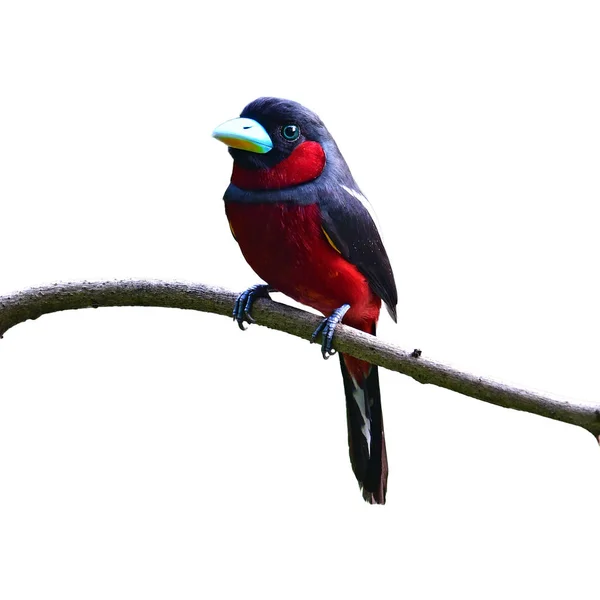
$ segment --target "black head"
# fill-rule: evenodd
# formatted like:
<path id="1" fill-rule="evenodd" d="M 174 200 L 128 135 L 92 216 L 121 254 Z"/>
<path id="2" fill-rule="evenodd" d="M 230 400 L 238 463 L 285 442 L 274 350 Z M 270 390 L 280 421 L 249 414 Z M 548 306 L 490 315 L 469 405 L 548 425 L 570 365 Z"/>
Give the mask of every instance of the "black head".
<path id="1" fill-rule="evenodd" d="M 272 167 L 288 157 L 296 147 L 306 141 L 314 141 L 322 143 L 332 138 L 325 126 L 317 115 L 297 102 L 273 97 L 261 97 L 248 104 L 243 110 L 239 117 L 255 120 L 263 126 L 271 139 L 273 146 L 271 150 L 264 154 L 260 154 L 230 147 L 229 151 L 234 159 L 240 166 L 250 169 L 263 169 Z"/>

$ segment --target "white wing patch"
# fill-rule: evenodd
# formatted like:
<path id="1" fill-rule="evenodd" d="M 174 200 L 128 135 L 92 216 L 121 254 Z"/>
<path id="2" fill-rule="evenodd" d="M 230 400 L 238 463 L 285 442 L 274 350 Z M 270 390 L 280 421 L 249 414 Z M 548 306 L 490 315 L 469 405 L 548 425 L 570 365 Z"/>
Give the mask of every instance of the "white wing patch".
<path id="1" fill-rule="evenodd" d="M 380 225 L 377 216 L 373 207 L 367 198 L 361 193 L 345 185 L 340 184 L 343 189 L 348 193 L 361 202 L 361 203 L 368 212 L 379 230 L 380 230 Z"/>
<path id="2" fill-rule="evenodd" d="M 368 453 L 370 457 L 371 438 L 370 421 L 367 416 L 366 411 L 366 399 L 364 390 L 357 386 L 354 378 L 352 378 L 355 386 L 353 393 L 353 397 L 358 406 L 364 424 L 361 426 L 361 430 L 367 442 Z"/>

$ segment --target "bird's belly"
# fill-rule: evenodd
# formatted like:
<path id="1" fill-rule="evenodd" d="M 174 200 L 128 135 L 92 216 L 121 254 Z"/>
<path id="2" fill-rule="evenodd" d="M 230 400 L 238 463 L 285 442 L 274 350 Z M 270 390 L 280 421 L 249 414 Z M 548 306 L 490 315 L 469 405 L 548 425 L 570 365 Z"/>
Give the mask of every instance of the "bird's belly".
<path id="1" fill-rule="evenodd" d="M 363 322 L 372 324 L 378 317 L 381 301 L 371 290 L 366 279 L 355 266 L 344 259 L 329 243 L 321 227 L 321 217 L 318 205 L 296 205 L 284 203 L 231 203 L 226 203 L 226 211 L 232 231 L 246 260 L 256 273 L 270 285 L 299 302 L 311 306 L 327 315 L 346 302 L 352 306 L 344 321 L 362 328 Z"/>

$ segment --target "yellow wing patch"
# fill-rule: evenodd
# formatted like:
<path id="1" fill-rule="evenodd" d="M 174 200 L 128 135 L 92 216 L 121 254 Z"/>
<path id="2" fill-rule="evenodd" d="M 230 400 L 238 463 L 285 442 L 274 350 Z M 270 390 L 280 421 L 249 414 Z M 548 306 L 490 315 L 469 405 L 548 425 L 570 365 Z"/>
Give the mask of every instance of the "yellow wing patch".
<path id="1" fill-rule="evenodd" d="M 229 227 L 233 237 L 237 241 L 234 230 L 232 226 L 230 221 L 228 220 Z"/>
<path id="2" fill-rule="evenodd" d="M 329 244 L 331 245 L 334 250 L 340 254 L 341 254 L 341 252 L 336 246 L 332 240 L 323 227 L 321 227 L 322 230 Z"/>

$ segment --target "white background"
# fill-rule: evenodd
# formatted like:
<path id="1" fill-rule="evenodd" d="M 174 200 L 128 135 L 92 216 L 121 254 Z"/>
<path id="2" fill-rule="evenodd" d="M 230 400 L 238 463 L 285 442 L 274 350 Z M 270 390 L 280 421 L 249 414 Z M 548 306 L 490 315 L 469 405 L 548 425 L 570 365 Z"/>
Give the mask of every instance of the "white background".
<path id="1" fill-rule="evenodd" d="M 137 278 L 198 281 L 240 290 L 257 281 L 229 233 L 221 200 L 232 166 L 225 147 L 209 137 L 213 128 L 260 94 L 297 99 L 320 114 L 336 139 L 362 189 L 376 207 L 399 286 L 399 324 L 383 316 L 379 333 L 388 340 L 480 374 L 575 399 L 598 400 L 599 335 L 598 220 L 600 137 L 600 18 L 596 2 L 535 2 L 503 2 L 297 3 L 271 2 L 2 2 L 0 15 L 0 294 L 58 280 Z M 384 508 L 364 505 L 348 462 L 342 384 L 336 361 L 323 362 L 316 346 L 257 326 L 243 334 L 224 317 L 165 309 L 124 308 L 56 314 L 15 327 L 0 342 L 0 598 L 33 598 L 591 598 L 598 590 L 600 451 L 591 434 L 568 425 L 491 406 L 387 372 L 381 378 L 390 465 L 388 503 Z"/>

